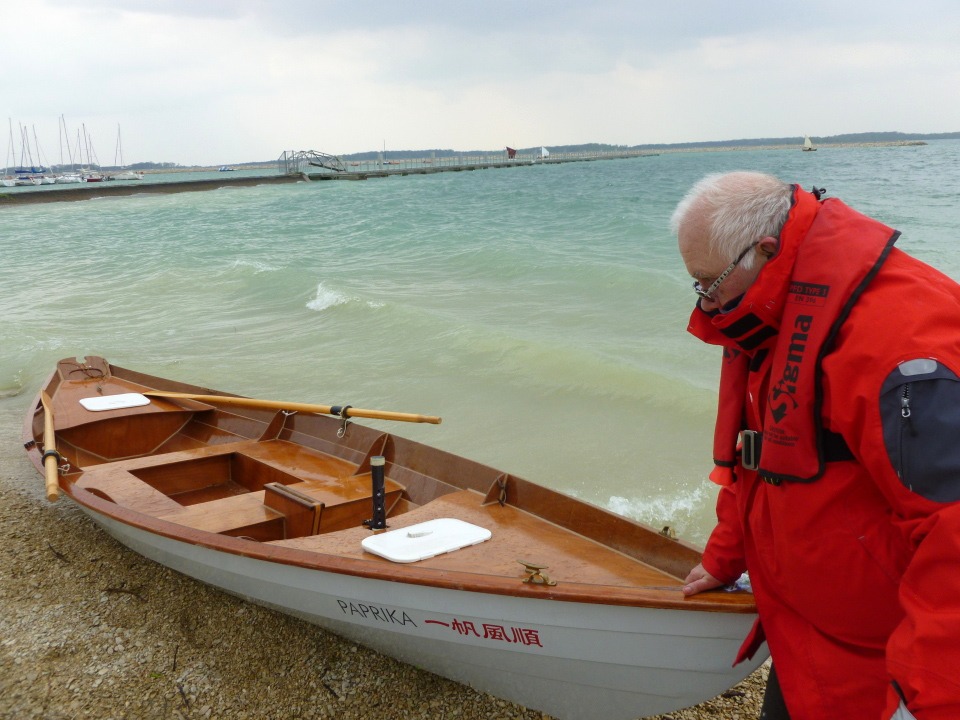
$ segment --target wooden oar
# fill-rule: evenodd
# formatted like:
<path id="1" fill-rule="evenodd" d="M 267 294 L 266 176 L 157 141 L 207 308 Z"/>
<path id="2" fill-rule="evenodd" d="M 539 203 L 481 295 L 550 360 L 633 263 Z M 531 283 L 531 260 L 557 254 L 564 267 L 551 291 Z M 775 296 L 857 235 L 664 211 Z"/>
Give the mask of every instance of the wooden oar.
<path id="1" fill-rule="evenodd" d="M 59 455 L 56 450 L 56 444 L 52 406 L 52 402 L 45 391 L 41 391 L 41 402 L 44 409 L 44 448 L 43 461 L 45 474 L 46 496 L 49 501 L 55 501 L 59 498 L 58 463 Z"/>
<path id="2" fill-rule="evenodd" d="M 439 424 L 443 421 L 440 417 L 407 413 L 356 408 L 349 406 L 333 406 L 314 404 L 265 400 L 232 396 L 208 395 L 160 391 L 144 391 L 145 396 L 160 397 L 256 408 L 294 411 L 334 415 L 341 417 L 354 417 L 420 423 Z"/>

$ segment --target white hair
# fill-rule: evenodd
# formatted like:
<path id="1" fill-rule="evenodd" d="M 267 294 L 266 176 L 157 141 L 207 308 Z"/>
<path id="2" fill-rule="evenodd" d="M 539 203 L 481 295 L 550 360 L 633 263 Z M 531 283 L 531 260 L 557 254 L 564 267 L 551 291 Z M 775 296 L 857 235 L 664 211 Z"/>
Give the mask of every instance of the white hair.
<path id="1" fill-rule="evenodd" d="M 710 245 L 721 255 L 732 260 L 753 243 L 766 236 L 778 237 L 785 223 L 792 204 L 793 187 L 773 176 L 761 173 L 740 171 L 706 176 L 696 183 L 678 204 L 671 218 L 670 225 L 674 234 L 678 233 L 680 227 L 695 216 L 705 223 Z M 744 269 L 752 267 L 754 256 L 751 252 L 743 261 Z"/>

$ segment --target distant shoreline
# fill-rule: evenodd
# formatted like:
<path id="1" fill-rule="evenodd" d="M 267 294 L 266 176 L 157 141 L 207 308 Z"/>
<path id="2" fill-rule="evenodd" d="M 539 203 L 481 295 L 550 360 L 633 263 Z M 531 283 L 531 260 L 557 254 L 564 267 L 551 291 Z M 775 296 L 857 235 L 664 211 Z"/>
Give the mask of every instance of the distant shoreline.
<path id="1" fill-rule="evenodd" d="M 800 144 L 771 144 L 769 145 L 714 145 L 690 147 L 650 148 L 630 148 L 629 153 L 649 155 L 676 153 L 715 152 L 767 150 L 780 150 L 801 149 Z M 928 141 L 918 140 L 896 140 L 894 141 L 848 142 L 828 142 L 815 144 L 818 149 L 898 147 L 928 145 Z M 158 174 L 192 172 L 217 172 L 222 165 L 192 166 L 143 170 L 144 174 Z M 246 163 L 226 166 L 238 171 L 268 170 L 276 165 L 272 163 Z M 497 153 L 464 152 L 456 155 L 493 155 Z M 620 154 L 619 151 L 612 150 L 604 152 L 614 155 Z M 384 157 L 389 157 L 389 151 Z M 350 158 L 348 154 L 343 158 Z"/>
<path id="2" fill-rule="evenodd" d="M 163 182 L 110 183 L 50 188 L 4 193 L 0 191 L 0 207 L 36 203 L 79 200 L 108 196 L 123 196 L 158 193 L 164 194 L 268 184 L 323 180 L 364 180 L 368 178 L 492 168 L 519 167 L 536 164 L 531 157 L 520 157 L 502 160 L 497 153 L 465 154 L 448 157 L 415 159 L 410 158 L 399 161 L 351 163 L 360 166 L 348 172 L 316 174 L 299 173 L 278 174 L 276 166 L 269 164 L 242 164 L 227 166 L 237 170 L 262 173 L 253 175 L 218 172 L 220 166 L 157 168 L 143 171 L 145 176 L 155 176 L 167 174 L 216 173 L 216 177 Z M 557 153 L 535 161 L 545 165 L 569 162 L 651 157 L 663 154 L 780 150 L 801 151 L 801 146 L 794 144 L 772 144 L 768 145 L 724 145 L 670 148 L 657 151 L 650 150 L 604 151 L 593 153 Z M 829 143 L 819 145 L 816 149 L 877 148 L 928 145 L 924 140 L 897 140 L 891 141 Z"/>
<path id="3" fill-rule="evenodd" d="M 800 150 L 802 146 L 786 144 L 769 145 L 717 146 L 663 149 L 658 153 L 701 152 L 745 151 L 762 150 Z M 851 142 L 815 144 L 815 148 L 820 149 L 874 148 L 887 147 L 918 146 L 926 146 L 929 142 L 918 140 L 902 140 L 900 141 Z"/>

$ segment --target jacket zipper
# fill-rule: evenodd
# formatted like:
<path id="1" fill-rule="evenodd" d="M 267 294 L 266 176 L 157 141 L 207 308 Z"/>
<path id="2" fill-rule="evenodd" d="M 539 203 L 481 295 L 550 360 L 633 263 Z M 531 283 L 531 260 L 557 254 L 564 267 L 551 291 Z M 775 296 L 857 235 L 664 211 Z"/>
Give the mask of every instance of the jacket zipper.
<path id="1" fill-rule="evenodd" d="M 906 383 L 903 387 L 900 404 L 901 404 L 901 415 L 905 420 L 910 432 L 911 436 L 916 436 L 916 432 L 911 419 L 912 415 L 912 410 L 910 404 L 910 397 L 911 383 Z"/>
<path id="2" fill-rule="evenodd" d="M 916 437 L 916 431 L 912 421 L 912 409 L 910 403 L 910 398 L 911 384 L 907 383 L 903 385 L 900 399 L 901 413 L 902 420 L 901 425 L 899 455 L 899 463 L 898 474 L 903 482 L 907 483 L 906 474 L 907 473 L 906 462 L 907 443 L 905 443 L 904 430 L 908 432 L 911 437 Z"/>

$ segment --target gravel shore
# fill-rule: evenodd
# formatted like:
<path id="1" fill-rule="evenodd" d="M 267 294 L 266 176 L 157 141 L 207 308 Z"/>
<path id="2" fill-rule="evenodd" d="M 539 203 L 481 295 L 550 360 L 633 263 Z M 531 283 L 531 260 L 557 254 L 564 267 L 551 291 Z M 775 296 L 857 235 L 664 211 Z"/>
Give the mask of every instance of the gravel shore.
<path id="1" fill-rule="evenodd" d="M 21 416 L 28 401 L 22 397 L 0 400 L 0 639 L 0 717 L 4 720 L 71 720 L 90 717 L 99 720 L 269 720 L 320 719 L 361 720 L 520 718 L 542 720 L 548 716 L 498 699 L 374 653 L 309 624 L 239 600 L 144 559 L 113 541 L 67 499 L 48 504 L 43 495 L 43 483 L 20 448 Z M 757 717 L 766 671 L 766 665 L 734 689 L 695 708 L 660 716 L 658 720 L 751 720 Z"/>

